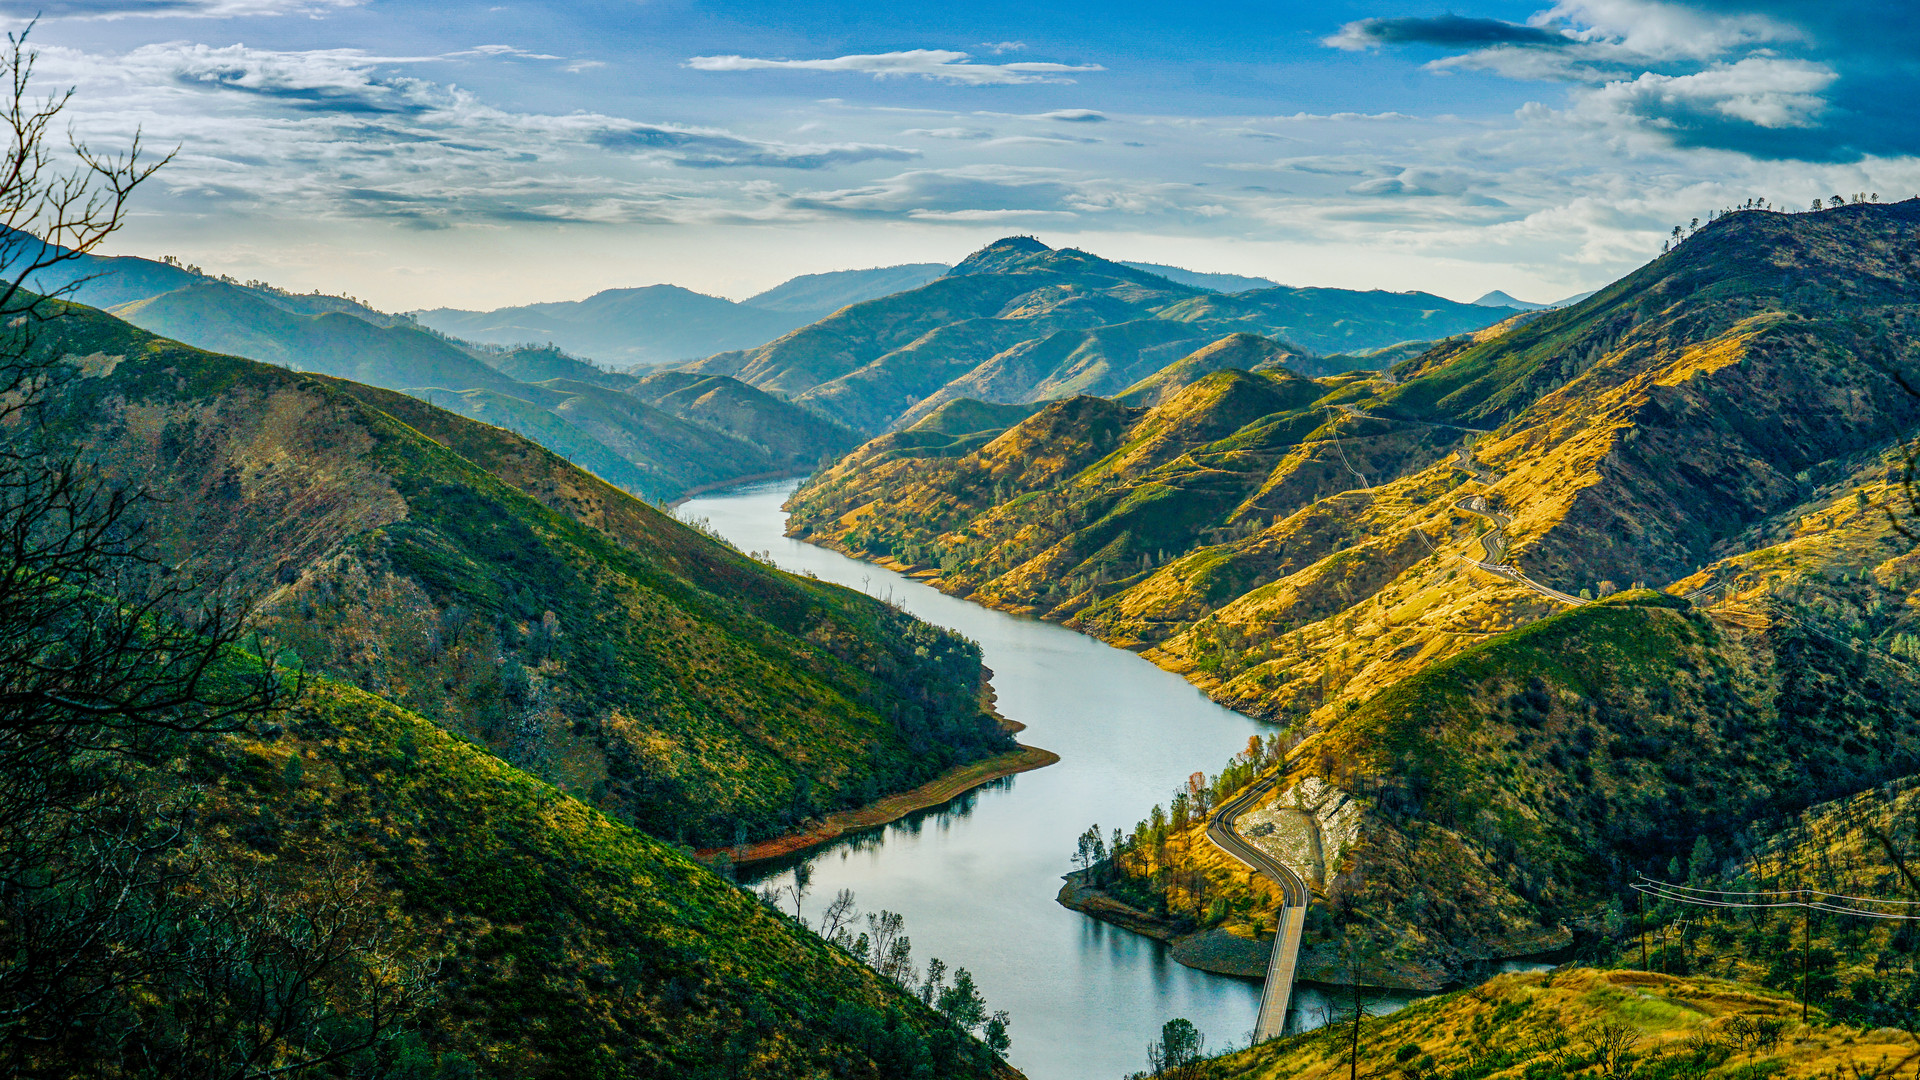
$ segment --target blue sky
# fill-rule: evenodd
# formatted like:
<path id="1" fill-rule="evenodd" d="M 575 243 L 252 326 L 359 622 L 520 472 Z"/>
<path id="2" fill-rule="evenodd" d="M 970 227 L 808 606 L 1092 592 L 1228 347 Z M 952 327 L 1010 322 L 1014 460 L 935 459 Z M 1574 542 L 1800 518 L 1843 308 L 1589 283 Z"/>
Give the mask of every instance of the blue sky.
<path id="1" fill-rule="evenodd" d="M 1920 193 L 1920 12 L 1911 4 L 1607 0 L 1548 3 L 973 3 L 934 5 L 692 2 L 477 3 L 376 0 L 0 0 L 17 25 L 36 10 L 46 85 L 75 85 L 75 130 L 104 149 L 142 129 L 149 144 L 181 149 L 141 198 L 118 251 L 176 255 L 215 272 L 355 295 L 384 308 L 487 307 L 665 281 L 739 298 L 798 273 L 915 261 L 954 261 L 994 237 L 1018 232 L 1108 255 L 1267 276 L 1286 283 L 1416 289 L 1468 300 L 1493 287 L 1542 301 L 1601 284 L 1647 260 L 1670 225 L 1758 195 L 1797 208 L 1816 196 L 1871 191 L 1896 199 Z"/>

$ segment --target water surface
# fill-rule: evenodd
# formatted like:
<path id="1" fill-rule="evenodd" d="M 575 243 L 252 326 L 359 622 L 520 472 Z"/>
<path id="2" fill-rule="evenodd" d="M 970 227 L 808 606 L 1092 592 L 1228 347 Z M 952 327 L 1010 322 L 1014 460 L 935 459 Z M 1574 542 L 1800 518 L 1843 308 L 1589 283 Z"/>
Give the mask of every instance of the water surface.
<path id="1" fill-rule="evenodd" d="M 886 597 L 917 616 L 979 641 L 1004 715 L 1029 725 L 1020 740 L 1060 753 L 1061 763 L 994 783 L 943 807 L 806 854 L 814 880 L 805 915 L 812 920 L 840 888 L 852 888 L 863 911 L 903 912 L 918 966 L 935 956 L 972 972 L 990 1007 L 1012 1013 L 1012 1063 L 1034 1080 L 1114 1079 L 1145 1068 L 1145 1046 L 1167 1019 L 1185 1016 L 1203 1032 L 1210 1048 L 1247 1043 L 1258 1007 L 1259 983 L 1195 971 L 1173 962 L 1165 945 L 1068 910 L 1054 902 L 1078 836 L 1091 824 L 1128 831 L 1196 769 L 1216 771 L 1253 736 L 1273 728 L 1213 703 L 1189 683 L 1129 653 L 1064 628 L 987 609 L 876 566 L 784 537 L 782 503 L 798 482 L 786 481 L 724 491 L 690 501 L 679 511 L 684 519 L 701 519 L 744 551 L 769 553 L 776 565 Z M 1319 996 L 1302 986 L 1299 1004 L 1309 1013 Z M 793 880 L 790 867 L 768 879 L 781 886 Z"/>

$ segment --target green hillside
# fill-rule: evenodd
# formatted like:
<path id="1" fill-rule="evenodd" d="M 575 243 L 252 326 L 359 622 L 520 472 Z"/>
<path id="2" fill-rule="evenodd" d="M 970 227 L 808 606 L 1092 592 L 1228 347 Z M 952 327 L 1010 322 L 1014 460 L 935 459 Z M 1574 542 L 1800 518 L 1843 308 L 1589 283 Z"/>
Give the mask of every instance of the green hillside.
<path id="1" fill-rule="evenodd" d="M 243 566 L 248 584 L 267 593 L 267 629 L 318 668 L 392 699 L 662 837 L 709 845 L 782 832 L 807 818 L 920 784 L 949 767 L 1011 746 L 976 700 L 982 677 L 976 648 L 862 595 L 769 569 L 694 532 L 523 440 L 396 395 L 183 347 L 81 309 L 45 347 L 90 360 L 62 397 L 60 422 L 120 478 L 167 500 L 153 533 L 169 552 Z"/>
<path id="2" fill-rule="evenodd" d="M 858 435 L 843 425 L 729 377 L 664 370 L 647 375 L 623 388 L 628 394 L 673 415 L 732 436 L 764 451 L 778 469 L 808 469 L 829 456 L 838 457 L 858 443 Z"/>
<path id="3" fill-rule="evenodd" d="M 915 430 L 874 440 L 796 494 L 789 523 L 798 535 L 926 572 L 937 587 L 1005 609 L 1039 614 L 1136 649 L 1232 706 L 1288 724 L 1302 744 L 1289 781 L 1329 785 L 1355 799 L 1355 839 L 1322 869 L 1330 922 L 1310 929 L 1309 970 L 1327 970 L 1341 934 L 1360 934 L 1377 978 L 1431 987 L 1484 961 L 1570 943 L 1596 928 L 1627 877 L 1687 853 L 1696 840 L 1913 772 L 1912 696 L 1896 658 L 1920 653 L 1912 542 L 1888 516 L 1908 515 L 1903 445 L 1920 426 L 1920 350 L 1908 330 L 1920 307 L 1919 202 L 1793 215 L 1742 213 L 1722 218 L 1655 263 L 1570 309 L 1522 317 L 1440 342 L 1383 378 L 1363 372 L 1311 381 L 1218 370 L 1142 409 L 1086 398 L 1060 403 L 1002 433 L 971 439 Z M 1128 853 L 1136 900 L 1193 925 L 1259 926 L 1274 901 L 1196 836 L 1164 849 Z M 1566 611 L 1571 601 L 1619 593 L 1630 599 Z M 1711 617 L 1688 608 L 1679 593 L 1714 601 Z M 1666 607 L 1634 583 L 1671 590 Z"/>
<path id="4" fill-rule="evenodd" d="M 545 343 L 594 360 L 618 365 L 654 365 L 683 361 L 727 349 L 745 348 L 772 339 L 822 312 L 795 313 L 746 305 L 669 284 L 635 288 L 607 289 L 579 301 L 561 301 L 521 305 L 484 312 L 443 308 L 412 312 L 421 325 L 467 340 L 510 346 Z"/>
<path id="5" fill-rule="evenodd" d="M 185 739 L 164 759 L 133 769 L 132 784 L 158 799 L 175 798 L 182 783 L 199 789 L 167 892 L 129 900 L 127 914 L 167 913 L 271 950 L 215 980 L 197 977 L 221 943 L 132 937 L 130 964 L 162 964 L 145 984 L 113 987 L 86 1003 L 92 1021 L 83 1028 L 39 1030 L 26 1059 L 9 1061 L 9 1075 L 122 1077 L 199 1074 L 261 1046 L 260 1069 L 342 1042 L 384 1009 L 388 1030 L 373 1046 L 306 1073 L 430 1078 L 526 1077 L 643 1078 L 1009 1076 L 988 1052 L 903 989 L 663 842 L 624 825 L 404 709 L 359 690 L 321 680 L 290 711 L 246 734 Z M 198 1045 L 193 1038 L 257 1007 L 246 995 L 254 990 L 292 992 L 259 1014 L 281 1026 L 243 1027 L 234 1047 Z M 304 988 L 281 981 L 275 963 L 300 962 Z"/>
<path id="6" fill-rule="evenodd" d="M 1112 394 L 1236 330 L 1285 337 L 1280 318 L 1312 329 L 1322 315 L 1340 329 L 1316 333 L 1347 351 L 1478 328 L 1501 317 L 1501 310 L 1454 304 L 1431 296 L 1315 290 L 1271 290 L 1230 298 L 1077 250 L 1053 250 L 1030 238 L 1014 237 L 989 245 L 924 287 L 847 307 L 756 349 L 719 354 L 686 366 L 687 370 L 728 375 L 782 395 L 869 434 L 908 424 L 950 400 L 971 398 L 1000 403 L 1022 403 L 1066 397 L 1077 393 Z"/>
<path id="7" fill-rule="evenodd" d="M 441 338 L 405 326 L 379 327 L 355 316 L 339 312 L 308 315 L 288 311 L 242 289 L 216 281 L 201 282 L 115 307 L 113 313 L 150 331 L 202 348 L 384 386 L 432 386 L 512 392 L 519 384 Z"/>
<path id="8" fill-rule="evenodd" d="M 1413 1080 L 1435 1077 L 1488 1078 L 1635 1077 L 1706 1078 L 1815 1078 L 1893 1075 L 1915 1061 L 1917 1042 L 1902 1030 L 1834 1024 L 1818 1012 L 1803 1023 L 1798 1007 L 1785 995 L 1716 980 L 1575 967 L 1545 973 L 1501 975 L 1473 989 L 1423 1000 L 1384 1017 L 1367 1017 L 1356 1032 L 1345 1020 L 1314 1032 L 1280 1039 L 1201 1063 L 1191 1075 L 1197 1080 L 1334 1080 L 1355 1075 Z"/>

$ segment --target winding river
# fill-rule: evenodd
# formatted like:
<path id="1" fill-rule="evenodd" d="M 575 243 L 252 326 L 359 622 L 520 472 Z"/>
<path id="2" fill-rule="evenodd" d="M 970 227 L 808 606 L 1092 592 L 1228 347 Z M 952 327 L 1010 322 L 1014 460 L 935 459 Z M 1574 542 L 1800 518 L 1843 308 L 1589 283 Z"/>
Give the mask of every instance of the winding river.
<path id="1" fill-rule="evenodd" d="M 902 912 L 917 966 L 934 957 L 971 971 L 990 1007 L 1012 1015 L 1011 1062 L 1033 1080 L 1113 1080 L 1145 1067 L 1145 1046 L 1168 1018 L 1186 1017 L 1205 1034 L 1209 1048 L 1246 1043 L 1254 1024 L 1260 984 L 1186 969 L 1169 958 L 1167 946 L 1063 908 L 1054 901 L 1077 837 L 1091 824 L 1128 830 L 1197 769 L 1215 771 L 1267 726 L 1213 703 L 1190 684 L 1130 653 L 1054 625 L 1002 613 L 942 593 L 896 573 L 784 537 L 781 506 L 796 480 L 738 488 L 693 499 L 679 510 L 683 518 L 704 520 L 743 551 L 770 553 L 776 565 L 887 597 L 926 621 L 954 629 L 981 644 L 1003 715 L 1028 725 L 1020 740 L 1061 754 L 1056 765 L 1000 780 L 941 807 L 804 854 L 812 869 L 811 920 L 842 887 L 854 890 L 860 910 Z M 1303 986 L 1295 1008 L 1311 1016 L 1321 999 Z M 777 885 L 792 881 L 790 865 L 771 877 Z"/>

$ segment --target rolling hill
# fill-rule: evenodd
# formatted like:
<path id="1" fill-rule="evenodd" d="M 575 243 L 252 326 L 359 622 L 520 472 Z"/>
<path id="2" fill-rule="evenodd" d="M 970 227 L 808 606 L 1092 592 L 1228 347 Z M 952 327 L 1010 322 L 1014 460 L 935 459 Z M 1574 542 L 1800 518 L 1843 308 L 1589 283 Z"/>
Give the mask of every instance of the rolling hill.
<path id="1" fill-rule="evenodd" d="M 1910 514 L 1902 447 L 1920 425 L 1920 349 L 1910 329 L 1920 312 L 1920 201 L 1805 214 L 1731 213 L 1652 264 L 1578 304 L 1443 340 L 1379 378 L 1360 373 L 1296 382 L 1297 396 L 1279 397 L 1270 377 L 1225 368 L 1131 406 L 1082 396 L 966 439 L 911 432 L 876 439 L 801 490 L 792 505 L 795 534 L 916 569 L 955 594 L 1060 621 L 1140 651 L 1232 706 L 1290 724 L 1302 743 L 1285 786 L 1328 784 L 1354 798 L 1365 814 L 1344 860 L 1330 860 L 1323 891 L 1341 930 L 1365 926 L 1376 977 L 1433 986 L 1493 957 L 1549 948 L 1589 932 L 1624 877 L 1685 854 L 1695 839 L 1915 771 L 1912 686 L 1896 653 L 1916 639 L 1911 544 L 1888 517 Z M 1268 902 L 1201 842 L 1142 864 L 1167 910 L 1197 922 Z M 1557 615 L 1572 601 L 1617 593 L 1622 599 Z M 1207 875 L 1198 892 L 1179 883 L 1188 869 Z M 1690 608 L 1683 594 L 1717 602 L 1711 614 Z M 1248 294 L 1184 302 L 1238 305 Z"/>
<path id="2" fill-rule="evenodd" d="M 473 423 L 404 395 L 189 349 L 84 309 L 60 323 L 59 351 L 91 359 L 62 399 L 59 421 L 117 481 L 146 488 L 166 502 L 151 531 L 168 553 L 242 567 L 241 585 L 264 592 L 263 627 L 319 669 L 413 710 L 658 836 L 710 846 L 787 831 L 804 819 L 918 785 L 952 765 L 1006 749 L 1008 741 L 975 700 L 983 678 L 974 647 L 853 592 L 777 572 L 722 546 L 503 429 Z"/>
<path id="3" fill-rule="evenodd" d="M 510 346 L 541 342 L 604 363 L 625 366 L 669 364 L 763 343 L 851 304 L 920 286 L 946 271 L 945 264 L 912 264 L 800 276 L 739 303 L 671 285 L 605 290 L 583 300 L 540 303 L 480 311 L 439 308 L 410 313 L 423 326 L 470 341 Z"/>
<path id="4" fill-rule="evenodd" d="M 1420 294 L 1275 289 L 1225 296 L 1075 250 L 1054 251 L 1032 238 L 1013 237 L 988 246 L 923 287 L 848 307 L 756 349 L 715 355 L 685 366 L 686 370 L 734 376 L 870 434 L 910 424 L 946 402 L 965 397 L 1000 403 L 1025 403 L 1080 394 L 1114 394 L 1218 339 L 1239 331 L 1286 338 L 1289 350 L 1349 351 L 1477 329 L 1499 319 L 1500 312 Z"/>

